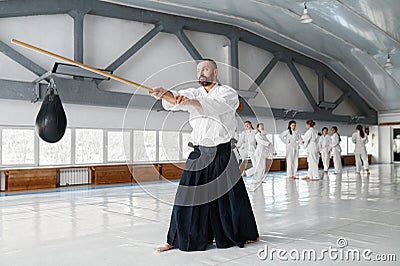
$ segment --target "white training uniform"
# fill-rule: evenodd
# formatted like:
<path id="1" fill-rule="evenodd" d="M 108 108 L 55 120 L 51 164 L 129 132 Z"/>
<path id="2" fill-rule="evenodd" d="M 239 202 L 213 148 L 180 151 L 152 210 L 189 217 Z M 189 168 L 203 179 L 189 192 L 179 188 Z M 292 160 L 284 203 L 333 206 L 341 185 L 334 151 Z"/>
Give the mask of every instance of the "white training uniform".
<path id="1" fill-rule="evenodd" d="M 268 140 L 267 136 L 262 132 L 257 132 L 255 136 L 255 139 L 257 143 L 256 149 L 254 155 L 255 163 L 254 170 L 253 183 L 256 184 L 260 183 L 263 179 L 265 174 L 266 164 L 266 159 L 268 158 L 272 158 L 273 151 L 273 147 L 272 143 Z"/>
<path id="2" fill-rule="evenodd" d="M 319 138 L 319 151 L 321 155 L 321 159 L 323 163 L 324 171 L 328 171 L 329 167 L 331 154 L 330 150 L 331 146 L 331 138 L 328 134 L 326 135 L 321 135 Z"/>
<path id="3" fill-rule="evenodd" d="M 311 178 L 312 179 L 318 179 L 319 177 L 318 164 L 319 160 L 318 151 L 318 131 L 313 128 L 309 128 L 306 132 L 303 139 L 304 141 L 304 146 L 307 150 L 307 154 L 308 170 L 307 176 Z"/>
<path id="4" fill-rule="evenodd" d="M 364 138 L 361 137 L 359 132 L 358 130 L 352 134 L 352 141 L 355 145 L 355 150 L 354 150 L 356 166 L 356 172 L 361 172 L 362 166 L 364 166 L 364 170 L 368 170 L 369 169 L 367 152 L 366 147 L 366 143 L 368 143 L 368 136 L 365 134 Z"/>
<path id="5" fill-rule="evenodd" d="M 302 140 L 301 136 L 298 132 L 297 130 L 292 131 L 291 135 L 288 128 L 287 130 L 283 131 L 279 136 L 282 141 L 286 144 L 286 156 L 287 172 L 287 176 L 289 177 L 296 176 L 297 171 L 298 167 L 299 144 Z"/>
<path id="6" fill-rule="evenodd" d="M 249 176 L 254 174 L 254 170 L 255 162 L 254 154 L 256 149 L 256 142 L 255 137 L 257 130 L 251 129 L 251 130 L 245 129 L 240 136 L 237 145 L 238 149 L 239 147 L 240 156 L 243 160 L 249 157 L 251 161 L 253 167 L 246 170 L 246 175 Z"/>
<path id="7" fill-rule="evenodd" d="M 341 153 L 342 150 L 340 146 L 340 139 L 338 134 L 336 133 L 334 133 L 331 137 L 331 149 L 333 160 L 335 171 L 335 173 L 342 173 Z"/>
<path id="8" fill-rule="evenodd" d="M 227 143 L 234 137 L 236 128 L 236 120 L 235 118 L 236 110 L 239 104 L 237 91 L 230 87 L 225 85 L 220 85 L 216 84 L 208 93 L 203 87 L 195 88 L 191 88 L 178 91 L 169 91 L 175 96 L 180 95 L 185 96 L 190 99 L 196 99 L 200 102 L 202 109 L 200 110 L 193 106 L 175 105 L 163 99 L 162 101 L 163 107 L 167 110 L 180 110 L 189 111 L 190 115 L 189 122 L 192 128 L 192 141 L 194 145 L 213 147 L 223 143 Z"/>

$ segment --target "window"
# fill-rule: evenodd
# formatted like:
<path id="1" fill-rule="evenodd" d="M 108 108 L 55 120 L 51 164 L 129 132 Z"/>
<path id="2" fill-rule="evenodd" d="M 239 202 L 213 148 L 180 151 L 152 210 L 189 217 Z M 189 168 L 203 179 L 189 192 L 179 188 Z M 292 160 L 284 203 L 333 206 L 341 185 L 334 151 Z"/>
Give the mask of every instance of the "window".
<path id="1" fill-rule="evenodd" d="M 279 134 L 274 134 L 274 139 L 273 137 L 274 144 L 274 148 L 277 154 L 276 156 L 279 157 L 285 157 L 286 155 L 286 146 L 284 142 L 282 142 L 279 136 Z"/>
<path id="2" fill-rule="evenodd" d="M 193 148 L 189 146 L 188 147 L 189 142 L 192 142 L 192 138 L 190 133 L 182 133 L 182 155 L 183 159 L 187 159 L 189 155 L 193 150 Z"/>
<path id="3" fill-rule="evenodd" d="M 133 159 L 136 163 L 137 162 L 156 161 L 156 149 L 157 145 L 156 141 L 156 131 L 134 131 L 133 136 L 134 134 L 134 138 Z"/>
<path id="4" fill-rule="evenodd" d="M 341 155 L 347 155 L 348 153 L 348 145 L 347 147 L 348 141 L 348 137 L 346 136 L 342 136 L 342 135 L 340 136 L 341 138 L 340 146 L 342 150 Z M 351 137 L 350 140 L 351 142 Z"/>
<path id="5" fill-rule="evenodd" d="M 350 137 L 348 137 L 347 142 L 347 150 L 348 154 L 354 154 L 355 145 L 352 141 L 352 138 Z"/>
<path id="6" fill-rule="evenodd" d="M 76 147 L 75 163 L 79 164 L 92 163 L 103 163 L 103 130 L 99 129 L 76 129 L 76 134 L 75 149 Z"/>
<path id="7" fill-rule="evenodd" d="M 35 146 L 35 133 L 33 129 L 2 129 L 2 164 L 6 165 L 27 164 L 35 164 L 35 154 L 34 150 Z"/>
<path id="8" fill-rule="evenodd" d="M 65 133 L 62 139 L 56 143 L 48 143 L 40 139 L 39 146 L 39 152 L 40 150 L 39 159 L 39 165 L 52 165 L 71 164 L 71 129 L 66 129 Z"/>
<path id="9" fill-rule="evenodd" d="M 123 132 L 121 131 L 108 131 L 107 134 L 107 161 L 112 162 L 120 162 L 130 160 L 130 132 L 128 131 Z"/>
<path id="10" fill-rule="evenodd" d="M 179 132 L 160 131 L 159 140 L 159 158 L 160 160 L 173 161 L 179 160 Z"/>

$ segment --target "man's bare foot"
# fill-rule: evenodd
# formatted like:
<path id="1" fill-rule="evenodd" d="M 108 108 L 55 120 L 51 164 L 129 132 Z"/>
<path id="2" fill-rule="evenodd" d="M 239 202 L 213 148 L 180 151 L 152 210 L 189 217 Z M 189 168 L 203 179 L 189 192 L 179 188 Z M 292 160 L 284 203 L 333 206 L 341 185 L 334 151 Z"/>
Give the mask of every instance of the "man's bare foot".
<path id="1" fill-rule="evenodd" d="M 161 247 L 157 248 L 157 252 L 164 252 L 170 250 L 174 248 L 172 245 L 167 244 Z"/>
<path id="2" fill-rule="evenodd" d="M 290 179 L 288 180 L 292 181 L 298 179 L 297 177 L 293 176 L 292 176 L 288 178 Z"/>
<path id="3" fill-rule="evenodd" d="M 248 240 L 247 239 L 246 244 L 249 244 L 254 243 L 259 241 L 259 237 L 255 240 Z"/>
<path id="4" fill-rule="evenodd" d="M 321 179 L 317 178 L 311 178 L 310 181 L 319 181 Z"/>
<path id="5" fill-rule="evenodd" d="M 310 177 L 306 176 L 301 179 L 303 180 L 310 180 Z"/>

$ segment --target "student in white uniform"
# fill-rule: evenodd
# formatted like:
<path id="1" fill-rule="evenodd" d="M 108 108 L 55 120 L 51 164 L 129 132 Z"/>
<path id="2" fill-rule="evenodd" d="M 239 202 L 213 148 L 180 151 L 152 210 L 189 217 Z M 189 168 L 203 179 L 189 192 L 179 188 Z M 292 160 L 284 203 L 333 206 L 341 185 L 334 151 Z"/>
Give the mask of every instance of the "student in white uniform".
<path id="1" fill-rule="evenodd" d="M 264 129 L 264 124 L 260 122 L 257 126 L 257 130 L 255 138 L 257 144 L 256 149 L 254 155 L 255 162 L 253 179 L 249 190 L 256 190 L 263 182 L 264 177 L 266 168 L 266 158 L 272 158 L 273 152 L 273 146 L 271 142 L 270 142 L 265 134 Z"/>
<path id="2" fill-rule="evenodd" d="M 255 163 L 254 154 L 256 147 L 255 135 L 257 131 L 253 128 L 251 121 L 245 121 L 244 125 L 245 125 L 246 130 L 244 130 L 240 136 L 236 146 L 239 150 L 240 156 L 242 160 L 245 160 L 246 158 L 250 158 L 252 166 L 252 167 L 246 170 L 242 175 L 246 175 L 249 176 L 254 174 L 254 167 Z"/>
<path id="3" fill-rule="evenodd" d="M 286 145 L 286 159 L 287 171 L 287 175 L 289 178 L 289 180 L 294 180 L 299 178 L 296 177 L 298 166 L 299 145 L 302 140 L 301 136 L 296 129 L 296 122 L 293 120 L 288 123 L 288 129 L 282 132 L 279 137 Z"/>
<path id="4" fill-rule="evenodd" d="M 352 134 L 352 141 L 355 145 L 355 150 L 354 150 L 356 166 L 356 173 L 360 173 L 362 168 L 362 166 L 364 166 L 364 170 L 369 174 L 368 156 L 367 153 L 366 147 L 366 143 L 368 143 L 368 137 L 365 133 L 363 129 L 362 125 L 357 125 L 356 130 L 357 131 Z"/>
<path id="5" fill-rule="evenodd" d="M 338 135 L 338 130 L 336 126 L 333 126 L 331 129 L 332 134 L 331 141 L 331 151 L 333 159 L 334 167 L 335 170 L 334 174 L 338 174 L 342 173 L 341 153 L 342 150 L 340 146 L 341 139 L 339 133 Z"/>
<path id="6" fill-rule="evenodd" d="M 323 164 L 324 172 L 324 173 L 328 173 L 329 166 L 330 162 L 331 152 L 330 153 L 331 138 L 328 134 L 328 129 L 327 127 L 323 127 L 322 130 L 322 134 L 319 138 L 319 151 L 321 155 L 321 159 Z"/>
<path id="7" fill-rule="evenodd" d="M 307 176 L 301 179 L 306 180 L 317 181 L 319 180 L 318 161 L 319 163 L 318 147 L 318 134 L 317 130 L 314 129 L 315 122 L 312 120 L 308 120 L 306 123 L 307 130 L 304 136 L 303 141 L 304 148 L 307 149 L 307 155 L 308 169 Z"/>

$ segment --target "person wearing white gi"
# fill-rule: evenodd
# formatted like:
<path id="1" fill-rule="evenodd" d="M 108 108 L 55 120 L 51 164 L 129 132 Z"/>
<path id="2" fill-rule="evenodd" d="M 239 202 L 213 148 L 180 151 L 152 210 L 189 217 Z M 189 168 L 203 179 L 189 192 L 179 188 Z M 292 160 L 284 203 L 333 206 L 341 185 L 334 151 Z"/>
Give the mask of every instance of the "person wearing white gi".
<path id="1" fill-rule="evenodd" d="M 307 176 L 303 178 L 305 180 L 318 181 L 319 179 L 318 163 L 319 161 L 318 150 L 318 134 L 317 130 L 314 129 L 315 122 L 312 120 L 308 120 L 306 123 L 307 130 L 304 136 L 303 141 L 304 148 L 308 149 L 307 150 L 307 155 L 308 169 Z"/>
<path id="2" fill-rule="evenodd" d="M 362 125 L 357 125 L 356 130 L 357 131 L 352 134 L 352 141 L 355 145 L 355 150 L 354 150 L 356 166 L 356 173 L 360 173 L 363 165 L 365 171 L 369 174 L 368 156 L 367 153 L 366 147 L 366 143 L 368 143 L 368 137 L 365 133 L 363 129 Z"/>
<path id="3" fill-rule="evenodd" d="M 239 150 L 240 156 L 242 160 L 245 160 L 246 158 L 250 158 L 252 166 L 252 167 L 244 171 L 243 176 L 244 174 L 248 176 L 249 176 L 254 174 L 254 170 L 255 162 L 254 154 L 256 147 L 256 142 L 255 137 L 257 130 L 254 129 L 251 122 L 249 121 L 245 121 L 244 126 L 245 124 L 246 130 L 244 130 L 240 136 L 236 146 Z"/>
<path id="4" fill-rule="evenodd" d="M 332 134 L 331 139 L 331 149 L 330 149 L 332 154 L 334 166 L 335 171 L 334 174 L 338 174 L 342 173 L 341 153 L 342 150 L 340 146 L 341 139 L 340 136 L 337 131 L 338 131 L 337 127 L 335 126 L 334 125 L 331 129 Z"/>
<path id="5" fill-rule="evenodd" d="M 250 190 L 254 190 L 258 188 L 262 183 L 264 178 L 266 167 L 266 158 L 272 158 L 273 150 L 273 146 L 271 142 L 270 142 L 265 134 L 264 129 L 264 124 L 260 122 L 257 126 L 257 130 L 255 138 L 257 144 L 256 149 L 254 155 L 255 162 L 253 179 L 251 185 Z"/>
<path id="6" fill-rule="evenodd" d="M 329 168 L 331 154 L 330 152 L 331 138 L 328 134 L 328 129 L 327 127 L 323 127 L 322 131 L 322 135 L 319 138 L 319 150 L 323 164 L 324 169 L 324 173 L 327 173 Z"/>
<path id="7" fill-rule="evenodd" d="M 157 99 L 161 99 L 165 110 L 184 110 L 190 113 L 189 122 L 193 129 L 192 134 L 193 150 L 189 155 L 184 168 L 175 197 L 166 244 L 156 250 L 161 252 L 177 248 L 183 251 L 196 251 L 205 250 L 214 240 L 218 248 L 226 248 L 234 246 L 244 247 L 245 243 L 252 243 L 259 240 L 259 235 L 254 215 L 244 182 L 239 171 L 239 166 L 232 150 L 232 141 L 236 128 L 236 110 L 239 105 L 238 95 L 236 90 L 228 86 L 217 84 L 218 68 L 216 62 L 211 59 L 201 59 L 197 66 L 197 77 L 200 88 L 191 88 L 178 91 L 168 91 L 162 88 L 155 88 L 150 91 L 150 95 Z"/>
<path id="8" fill-rule="evenodd" d="M 289 180 L 294 180 L 299 178 L 296 177 L 298 166 L 299 144 L 302 140 L 301 136 L 296 129 L 296 122 L 293 120 L 288 123 L 288 129 L 282 132 L 279 136 L 282 141 L 286 144 L 286 157 L 287 175 L 289 178 Z"/>

